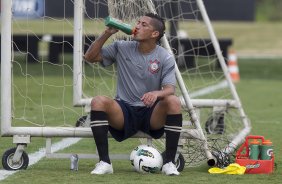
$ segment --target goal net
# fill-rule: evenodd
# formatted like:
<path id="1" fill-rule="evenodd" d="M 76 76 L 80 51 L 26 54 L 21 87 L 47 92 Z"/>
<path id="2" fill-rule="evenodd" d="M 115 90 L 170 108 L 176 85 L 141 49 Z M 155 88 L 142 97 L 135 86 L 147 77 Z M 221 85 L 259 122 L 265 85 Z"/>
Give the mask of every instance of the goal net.
<path id="1" fill-rule="evenodd" d="M 1 71 L 1 132 L 3 136 L 20 135 L 26 135 L 48 137 L 91 137 L 91 131 L 84 127 L 75 127 L 76 121 L 89 111 L 91 97 L 98 95 L 106 95 L 114 98 L 116 89 L 116 74 L 115 65 L 105 68 L 98 64 L 90 64 L 84 61 L 82 56 L 91 43 L 105 29 L 104 20 L 105 16 L 110 15 L 134 26 L 139 17 L 149 12 L 155 12 L 166 19 L 166 36 L 160 44 L 174 53 L 179 71 L 177 94 L 182 101 L 184 119 L 183 134 L 180 143 L 180 151 L 183 155 L 187 165 L 192 166 L 198 165 L 207 159 L 206 148 L 216 157 L 220 157 L 221 152 L 231 153 L 249 132 L 249 124 L 234 86 L 230 78 L 225 62 L 227 58 L 223 58 L 201 0 L 185 0 L 171 1 L 157 0 L 152 1 L 144 0 L 110 0 L 106 1 L 78 0 L 64 0 L 61 17 L 51 16 L 46 13 L 48 8 L 47 1 L 43 1 L 42 14 L 35 18 L 25 14 L 19 18 L 14 17 L 7 9 L 2 8 L 2 20 Z M 117 39 L 131 39 L 121 32 L 106 42 L 106 45 Z M 162 151 L 164 150 L 164 140 L 153 140 L 152 144 Z M 73 12 L 73 17 L 66 14 L 71 8 Z M 6 0 L 2 0 L 2 6 L 10 2 Z M 11 8 L 15 8 L 15 4 L 10 4 Z M 140 139 L 143 144 L 144 139 Z M 8 51 L 12 48 L 12 52 Z"/>

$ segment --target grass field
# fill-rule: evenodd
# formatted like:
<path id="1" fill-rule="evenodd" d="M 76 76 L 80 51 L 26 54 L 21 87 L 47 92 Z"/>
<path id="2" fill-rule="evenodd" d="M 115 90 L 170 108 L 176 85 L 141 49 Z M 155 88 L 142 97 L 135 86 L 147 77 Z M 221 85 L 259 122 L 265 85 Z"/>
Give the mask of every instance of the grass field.
<path id="1" fill-rule="evenodd" d="M 281 74 L 282 64 L 282 60 L 276 59 L 274 60 L 239 60 L 239 64 L 241 77 L 241 81 L 236 86 L 242 101 L 244 108 L 252 123 L 252 134 L 257 135 L 262 135 L 266 138 L 272 140 L 274 145 L 275 161 L 277 166 L 275 172 L 269 175 L 212 175 L 207 172 L 208 168 L 206 165 L 194 168 L 185 168 L 180 177 L 168 177 L 158 174 L 145 175 L 136 173 L 132 171 L 129 161 L 125 161 L 113 160 L 115 174 L 104 176 L 93 176 L 89 174 L 95 164 L 95 160 L 79 160 L 79 172 L 73 172 L 69 170 L 70 163 L 68 159 L 49 159 L 45 158 L 38 163 L 5 179 L 0 183 L 14 183 L 18 182 L 27 183 L 83 183 L 134 183 L 171 183 L 240 183 L 280 183 L 281 179 L 282 151 L 281 147 L 282 141 L 280 137 L 282 118 L 281 114 L 282 104 L 281 106 L 282 98 L 281 94 L 282 88 L 282 78 Z M 92 139 L 87 138 L 62 152 L 69 152 L 90 153 L 95 151 L 95 147 Z M 129 153 L 134 146 L 139 144 L 137 139 L 131 139 L 122 143 L 110 142 L 111 148 L 111 153 Z M 43 147 L 45 143 L 43 138 L 32 138 L 32 143 L 28 145 L 27 152 L 32 153 Z M 12 138 L 0 138 L 0 153 L 2 153 L 7 149 L 13 147 Z"/>

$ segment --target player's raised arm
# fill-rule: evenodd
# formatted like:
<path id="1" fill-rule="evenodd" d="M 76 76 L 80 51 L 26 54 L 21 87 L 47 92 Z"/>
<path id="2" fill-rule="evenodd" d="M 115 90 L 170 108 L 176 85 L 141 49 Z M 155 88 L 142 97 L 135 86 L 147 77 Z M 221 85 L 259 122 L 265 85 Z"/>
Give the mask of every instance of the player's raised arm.
<path id="1" fill-rule="evenodd" d="M 104 44 L 111 35 L 115 34 L 118 30 L 113 28 L 110 28 L 108 27 L 91 45 L 85 54 L 84 57 L 85 60 L 92 63 L 97 62 L 98 62 L 102 61 L 101 50 Z"/>

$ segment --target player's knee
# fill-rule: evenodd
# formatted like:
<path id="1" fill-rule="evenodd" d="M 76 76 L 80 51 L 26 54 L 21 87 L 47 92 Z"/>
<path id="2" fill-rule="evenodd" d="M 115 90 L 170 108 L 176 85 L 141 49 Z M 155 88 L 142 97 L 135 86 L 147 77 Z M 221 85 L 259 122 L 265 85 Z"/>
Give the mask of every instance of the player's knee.
<path id="1" fill-rule="evenodd" d="M 168 110 L 168 111 L 172 111 L 178 113 L 180 113 L 181 109 L 181 104 L 180 100 L 177 96 L 173 95 L 172 95 L 165 97 L 163 101 L 165 104 Z"/>
<path id="2" fill-rule="evenodd" d="M 107 104 L 108 103 L 108 99 L 106 97 L 102 96 L 95 96 L 97 97 L 93 97 L 91 103 L 91 109 L 94 109 L 99 110 L 104 109 L 104 108 Z"/>

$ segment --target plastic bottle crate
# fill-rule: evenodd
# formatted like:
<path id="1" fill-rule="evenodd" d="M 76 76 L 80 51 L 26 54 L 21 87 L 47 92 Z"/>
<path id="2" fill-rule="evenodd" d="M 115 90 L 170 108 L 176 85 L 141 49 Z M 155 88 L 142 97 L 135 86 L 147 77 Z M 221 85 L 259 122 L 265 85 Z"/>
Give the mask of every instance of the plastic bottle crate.
<path id="1" fill-rule="evenodd" d="M 273 172 L 274 170 L 274 155 L 273 153 L 270 160 L 257 160 L 249 159 L 249 140 L 252 139 L 259 139 L 262 141 L 264 141 L 264 137 L 262 136 L 257 136 L 249 135 L 251 136 L 247 136 L 245 142 L 238 150 L 236 154 L 236 163 L 237 163 L 242 166 L 245 166 L 246 168 L 246 169 L 245 173 L 250 174 L 268 174 Z M 245 153 L 242 152 L 244 151 Z"/>

